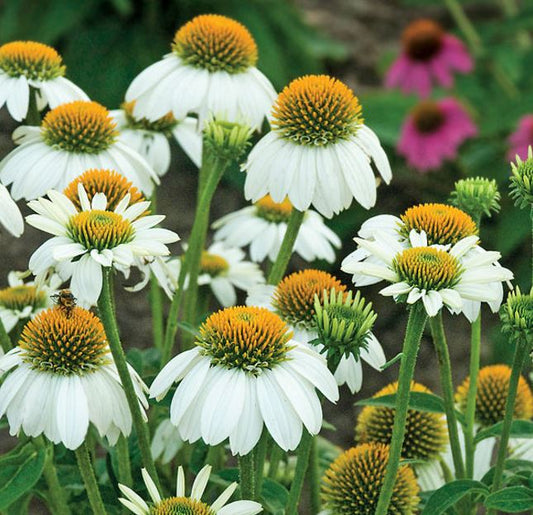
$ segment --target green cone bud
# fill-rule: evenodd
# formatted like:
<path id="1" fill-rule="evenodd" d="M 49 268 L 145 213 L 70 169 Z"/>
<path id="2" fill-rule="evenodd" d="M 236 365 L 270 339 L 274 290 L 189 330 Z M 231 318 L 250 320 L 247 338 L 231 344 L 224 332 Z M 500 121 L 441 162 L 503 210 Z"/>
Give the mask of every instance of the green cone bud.
<path id="1" fill-rule="evenodd" d="M 499 202 L 501 197 L 495 180 L 482 177 L 476 177 L 459 180 L 455 184 L 455 188 L 451 195 L 450 202 L 455 206 L 467 213 L 476 220 L 480 219 L 482 215 L 489 217 L 495 212 L 499 212 L 500 206 Z"/>
<path id="2" fill-rule="evenodd" d="M 524 208 L 533 206 L 533 154 L 531 145 L 528 150 L 528 158 L 523 162 L 517 155 L 516 160 L 516 164 L 511 162 L 511 170 L 512 174 L 510 180 L 511 197 L 514 199 L 515 205 L 522 209 Z"/>

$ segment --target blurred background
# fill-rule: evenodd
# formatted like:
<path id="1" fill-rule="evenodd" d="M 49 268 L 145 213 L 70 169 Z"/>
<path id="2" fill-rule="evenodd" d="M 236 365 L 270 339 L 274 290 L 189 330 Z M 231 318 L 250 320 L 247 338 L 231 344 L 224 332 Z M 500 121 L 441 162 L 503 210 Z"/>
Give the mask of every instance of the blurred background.
<path id="1" fill-rule="evenodd" d="M 436 91 L 434 98 L 452 95 L 461 100 L 478 128 L 478 136 L 462 144 L 458 159 L 424 175 L 408 166 L 395 150 L 402 124 L 417 98 L 382 88 L 384 74 L 401 48 L 401 33 L 412 20 L 423 17 L 436 20 L 447 30 L 466 42 L 451 2 L 438 0 L 259 0 L 83 0 L 1 0 L 0 5 L 0 43 L 23 38 L 53 45 L 63 55 L 68 77 L 85 90 L 91 98 L 113 109 L 119 106 L 129 83 L 140 71 L 169 51 L 174 32 L 185 22 L 200 13 L 223 13 L 247 25 L 259 46 L 259 67 L 280 91 L 291 79 L 307 73 L 328 73 L 346 82 L 361 100 L 365 121 L 378 135 L 391 161 L 394 177 L 390 186 L 379 187 L 377 207 L 368 212 L 356 205 L 327 222 L 344 241 L 336 264 L 316 263 L 311 266 L 328 269 L 349 284 L 350 278 L 340 271 L 340 261 L 355 248 L 352 239 L 364 219 L 383 212 L 398 215 L 413 204 L 430 201 L 445 202 L 457 179 L 478 175 L 497 179 L 502 195 L 502 212 L 483 224 L 482 239 L 485 248 L 501 250 L 504 264 L 515 272 L 518 284 L 529 288 L 530 230 L 529 214 L 514 207 L 508 197 L 508 139 L 523 115 L 533 112 L 533 2 L 515 0 L 465 0 L 461 2 L 480 40 L 473 51 L 476 66 L 471 74 L 457 76 L 452 92 Z M 163 178 L 158 210 L 167 216 L 164 226 L 177 231 L 185 241 L 191 226 L 196 186 L 196 169 L 175 144 L 171 171 Z M 133 361 L 143 367 L 141 350 L 151 344 L 151 325 L 146 292 L 134 294 L 121 291 L 117 305 L 123 339 Z M 397 364 L 381 374 L 366 367 L 363 391 L 353 397 L 344 389 L 340 409 L 331 410 L 325 416 L 339 429 L 327 435 L 345 448 L 353 443 L 354 401 L 367 397 L 397 377 Z M 374 302 L 379 315 L 375 331 L 390 359 L 400 350 L 406 321 L 404 308 L 377 295 L 378 288 L 368 287 L 363 294 Z M 27 225 L 24 236 L 17 240 L 2 232 L 1 239 L 0 285 L 5 284 L 8 270 L 26 268 L 30 254 L 46 237 Z M 470 331 L 464 317 L 445 317 L 456 385 L 467 375 Z M 212 207 L 212 221 L 247 204 L 242 195 L 243 175 L 235 168 L 225 178 Z M 509 353 L 496 325 L 497 317 L 486 311 L 483 333 L 483 364 L 509 361 Z M 428 338 L 424 339 L 415 379 L 439 393 L 436 360 Z M 5 155 L 14 147 L 10 137 L 15 125 L 3 109 L 0 113 L 0 157 Z M 305 266 L 304 262 L 292 261 L 293 268 Z M 179 244 L 172 251 L 180 254 Z"/>

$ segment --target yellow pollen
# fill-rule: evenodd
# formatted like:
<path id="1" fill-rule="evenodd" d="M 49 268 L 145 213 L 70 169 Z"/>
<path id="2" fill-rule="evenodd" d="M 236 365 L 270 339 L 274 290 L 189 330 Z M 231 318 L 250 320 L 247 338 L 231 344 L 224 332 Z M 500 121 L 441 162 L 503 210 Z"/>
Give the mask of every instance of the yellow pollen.
<path id="1" fill-rule="evenodd" d="M 200 328 L 200 334 L 196 343 L 203 348 L 204 354 L 210 357 L 213 365 L 223 366 L 227 368 L 238 368 L 253 373 L 258 373 L 261 369 L 270 368 L 286 359 L 286 353 L 292 348 L 287 345 L 292 335 L 287 326 L 279 317 L 265 308 L 237 306 L 221 310 L 211 315 Z"/>
<path id="2" fill-rule="evenodd" d="M 440 414 L 410 409 L 405 423 L 406 429 L 405 438 L 402 448 L 402 459 L 436 459 L 444 449 L 448 440 L 446 424 Z M 395 412 L 393 408 L 382 406 L 369 406 L 364 407 L 358 418 L 356 428 L 356 435 L 358 442 L 363 443 L 375 442 L 390 445 L 392 436 Z M 376 398 L 397 393 L 398 383 L 394 382 L 379 391 L 372 397 Z M 429 389 L 419 383 L 412 381 L 410 391 L 414 392 L 432 393 Z"/>
<path id="3" fill-rule="evenodd" d="M 429 203 L 412 207 L 406 210 L 401 217 L 403 224 L 401 231 L 402 235 L 407 238 L 411 230 L 416 230 L 418 232 L 424 231 L 427 235 L 428 245 L 452 245 L 464 238 L 478 234 L 478 229 L 472 218 L 466 213 L 455 207 L 444 204 Z"/>
<path id="4" fill-rule="evenodd" d="M 225 71 L 231 74 L 242 73 L 257 63 L 257 47 L 255 41 L 246 27 L 233 19 L 224 16 L 211 14 L 197 16 L 180 28 L 176 33 L 172 47 L 173 51 L 187 64 L 196 67 L 206 69 L 211 72 Z"/>
<path id="5" fill-rule="evenodd" d="M 118 134 L 115 123 L 110 116 L 108 110 L 97 102 L 80 100 L 60 105 L 49 112 L 45 117 L 42 123 L 42 133 L 44 142 L 50 146 L 59 148 L 70 152 L 96 154 L 108 149 L 115 141 Z"/>
<path id="6" fill-rule="evenodd" d="M 337 515 L 374 514 L 383 482 L 389 457 L 389 446 L 378 443 L 361 444 L 346 451 L 335 460 L 326 471 L 322 486 L 322 495 L 325 506 L 330 513 Z M 398 470 L 389 507 L 388 514 L 409 515 L 414 514 L 419 502 L 418 494 L 419 488 L 411 466 L 403 465 Z"/>
<path id="7" fill-rule="evenodd" d="M 150 515 L 215 515 L 215 513 L 210 506 L 200 500 L 186 497 L 172 497 L 163 499 L 159 502 L 153 505 L 150 510 Z"/>
<path id="8" fill-rule="evenodd" d="M 280 204 L 273 201 L 270 195 L 267 195 L 255 203 L 257 215 L 262 218 L 274 223 L 288 222 L 293 208 L 287 197 Z"/>
<path id="9" fill-rule="evenodd" d="M 18 286 L 10 287 L 0 290 L 0 305 L 8 309 L 22 311 L 25 307 L 30 306 L 34 308 L 41 308 L 46 306 L 46 293 L 42 290 L 38 290 L 34 285 L 20 285 Z"/>
<path id="10" fill-rule="evenodd" d="M 145 200 L 141 192 L 129 181 L 122 175 L 113 170 L 101 169 L 89 169 L 72 181 L 66 188 L 63 193 L 72 201 L 78 210 L 82 210 L 78 194 L 78 185 L 82 184 L 87 194 L 90 202 L 96 193 L 104 193 L 108 201 L 107 210 L 113 211 L 126 194 L 130 193 L 130 201 L 129 206 Z"/>
<path id="11" fill-rule="evenodd" d="M 72 216 L 69 221 L 68 228 L 69 234 L 73 240 L 78 242 L 84 246 L 88 250 L 96 249 L 100 251 L 106 249 L 111 249 L 116 247 L 121 244 L 131 241 L 134 235 L 134 230 L 130 222 L 119 214 L 109 211 L 94 210 L 90 211 L 83 211 Z"/>
<path id="12" fill-rule="evenodd" d="M 206 273 L 214 277 L 222 274 L 229 269 L 229 264 L 226 259 L 221 256 L 204 251 L 201 257 L 200 269 L 202 273 Z"/>
<path id="13" fill-rule="evenodd" d="M 458 281 L 463 270 L 460 264 L 456 258 L 445 251 L 440 250 L 432 247 L 416 247 L 406 249 L 396 256 L 393 263 L 393 267 L 401 280 L 421 290 L 440 290 L 453 287 Z"/>
<path id="14" fill-rule="evenodd" d="M 169 135 L 178 122 L 174 117 L 171 111 L 170 111 L 165 115 L 155 121 L 151 121 L 145 118 L 138 119 L 134 117 L 133 112 L 135 104 L 135 100 L 128 102 L 124 102 L 121 106 L 125 113 L 129 128 L 155 132 L 160 132 Z"/>
<path id="15" fill-rule="evenodd" d="M 10 76 L 14 77 L 25 76 L 29 79 L 36 80 L 51 80 L 65 74 L 65 66 L 63 66 L 61 57 L 56 50 L 49 46 L 41 43 L 29 41 L 15 41 L 0 46 L 0 68 Z"/>
<path id="16" fill-rule="evenodd" d="M 314 321 L 315 310 L 314 305 L 314 297 L 317 295 L 322 298 L 324 290 L 329 291 L 334 288 L 337 292 L 344 292 L 347 288 L 336 277 L 324 271 L 313 269 L 306 269 L 286 276 L 279 284 L 274 292 L 273 305 L 280 317 L 286 322 L 294 326 L 301 325 L 307 326 L 311 325 Z"/>
<path id="17" fill-rule="evenodd" d="M 345 139 L 355 134 L 359 125 L 363 124 L 362 108 L 352 90 L 339 80 L 325 75 L 308 75 L 294 80 L 279 94 L 272 111 L 272 128 L 279 133 L 286 139 L 302 145 L 324 146 Z"/>
<path id="18" fill-rule="evenodd" d="M 402 39 L 405 51 L 410 58 L 417 61 L 430 61 L 440 50 L 443 42 L 444 32 L 441 26 L 433 20 L 425 19 L 420 19 L 411 23 L 404 31 Z"/>
<path id="19" fill-rule="evenodd" d="M 484 367 L 479 372 L 477 383 L 476 410 L 476 419 L 481 425 L 488 427 L 503 420 L 505 411 L 505 405 L 508 394 L 511 371 L 509 366 L 500 364 Z M 520 376 L 513 415 L 514 419 L 531 419 L 533 415 L 533 394 L 526 380 Z M 466 410 L 467 395 L 470 381 L 468 377 L 457 389 L 456 400 L 461 410 Z"/>
<path id="20" fill-rule="evenodd" d="M 43 371 L 66 375 L 88 373 L 102 365 L 110 362 L 110 353 L 106 340 L 104 328 L 100 321 L 93 313 L 79 307 L 73 307 L 68 316 L 60 306 L 56 306 L 41 313 L 27 323 L 21 335 L 19 345 L 23 352 L 23 359 L 34 368 Z"/>

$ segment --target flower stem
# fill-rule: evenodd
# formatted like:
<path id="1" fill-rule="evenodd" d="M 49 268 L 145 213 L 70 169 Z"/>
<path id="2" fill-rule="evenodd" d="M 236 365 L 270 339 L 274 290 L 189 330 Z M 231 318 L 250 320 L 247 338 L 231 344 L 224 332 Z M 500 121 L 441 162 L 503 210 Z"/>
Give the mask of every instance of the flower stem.
<path id="1" fill-rule="evenodd" d="M 315 437 L 312 435 L 304 428 L 302 438 L 297 450 L 297 458 L 296 467 L 293 480 L 289 491 L 289 495 L 285 511 L 286 515 L 297 515 L 297 508 L 303 487 L 306 474 L 309 463 L 310 454 L 312 446 L 312 442 Z"/>
<path id="2" fill-rule="evenodd" d="M 387 514 L 398 472 L 405 433 L 405 422 L 407 416 L 411 385 L 419 347 L 427 317 L 425 310 L 421 302 L 417 302 L 411 307 L 403 345 L 403 355 L 401 361 L 396 399 L 395 415 L 387 466 L 376 510 L 376 515 L 383 515 Z"/>
<path id="3" fill-rule="evenodd" d="M 103 514 L 107 513 L 101 496 L 86 444 L 84 443 L 74 451 L 75 453 L 78 465 L 86 490 L 91 508 L 95 514 Z"/>
<path id="4" fill-rule="evenodd" d="M 52 512 L 58 515 L 70 515 L 71 511 L 68 505 L 65 492 L 59 481 L 54 463 L 54 448 L 53 444 L 46 444 L 41 436 L 33 440 L 34 445 L 39 449 L 46 448 L 46 457 L 43 471 L 43 475 L 47 485 L 50 498 L 50 508 Z"/>
<path id="5" fill-rule="evenodd" d="M 37 89 L 30 86 L 29 99 L 28 111 L 23 123 L 24 125 L 37 126 L 41 125 L 41 119 L 39 111 L 37 107 Z"/>
<path id="6" fill-rule="evenodd" d="M 163 346 L 164 331 L 163 308 L 163 301 L 162 292 L 157 279 L 154 274 L 151 274 L 150 279 L 150 291 L 149 295 L 152 317 L 152 328 L 154 344 L 156 348 L 161 350 Z"/>
<path id="7" fill-rule="evenodd" d="M 290 259 L 297 236 L 305 214 L 305 211 L 299 211 L 293 208 L 288 222 L 286 231 L 278 254 L 268 276 L 268 284 L 275 285 L 282 279 Z"/>
<path id="8" fill-rule="evenodd" d="M 532 206 L 530 211 L 531 231 L 532 240 L 531 243 L 532 247 L 531 262 L 531 288 L 533 288 L 533 206 Z"/>
<path id="9" fill-rule="evenodd" d="M 456 479 L 463 479 L 465 475 L 464 468 L 463 458 L 461 450 L 456 414 L 454 404 L 453 384 L 451 370 L 451 366 L 447 343 L 443 325 L 442 314 L 440 311 L 437 316 L 430 318 L 429 322 L 434 345 L 438 360 L 443 398 L 446 415 L 450 443 L 455 471 L 455 475 Z"/>
<path id="10" fill-rule="evenodd" d="M 257 498 L 261 498 L 260 497 L 262 486 L 264 471 L 264 465 L 266 457 L 269 435 L 268 431 L 264 429 L 260 439 L 254 450 L 255 456 L 255 461 L 254 465 L 255 471 L 255 486 L 256 494 Z"/>
<path id="11" fill-rule="evenodd" d="M 268 477 L 272 479 L 276 479 L 278 470 L 279 464 L 283 456 L 284 452 L 275 442 L 273 442 L 272 449 L 269 458 L 269 464 Z"/>
<path id="12" fill-rule="evenodd" d="M 162 365 L 166 364 L 170 358 L 177 330 L 178 318 L 180 308 L 183 297 L 183 291 L 186 277 L 189 273 L 189 287 L 187 293 L 188 308 L 184 314 L 184 319 L 189 322 L 194 315 L 196 307 L 194 303 L 197 296 L 199 268 L 201 255 L 205 242 L 208 226 L 210 205 L 217 187 L 229 162 L 216 159 L 208 159 L 204 152 L 202 168 L 207 167 L 206 178 L 199 201 L 196 208 L 195 217 L 189 240 L 189 245 L 183 259 L 176 290 L 169 310 L 162 355 Z"/>
<path id="13" fill-rule="evenodd" d="M 12 349 L 12 343 L 10 338 L 0 317 L 0 345 L 5 354 L 6 353 Z"/>
<path id="14" fill-rule="evenodd" d="M 482 51 L 482 42 L 480 37 L 474 26 L 466 14 L 458 0 L 445 0 L 445 3 L 448 10 L 466 39 L 473 53 L 477 55 Z"/>
<path id="15" fill-rule="evenodd" d="M 317 439 L 313 437 L 312 442 L 308 472 L 308 478 L 310 494 L 310 511 L 311 515 L 317 515 L 320 511 L 321 507 L 320 494 L 320 484 L 319 473 L 318 454 Z"/>
<path id="16" fill-rule="evenodd" d="M 103 267 L 103 281 L 102 290 L 98 303 L 98 309 L 115 363 L 128 403 L 132 416 L 133 422 L 137 436 L 143 462 L 148 472 L 159 487 L 159 482 L 155 466 L 150 449 L 150 443 L 148 431 L 148 426 L 144 421 L 140 406 L 128 368 L 125 355 L 120 340 L 119 333 L 112 304 L 110 283 L 112 267 Z"/>
<path id="17" fill-rule="evenodd" d="M 480 362 L 481 319 L 481 310 L 476 320 L 472 323 L 471 330 L 471 350 L 470 357 L 469 384 L 465 414 L 465 419 L 466 423 L 464 431 L 465 441 L 466 473 L 466 478 L 473 480 L 475 447 L 474 438 L 475 410 L 476 406 L 477 384 Z"/>
<path id="18" fill-rule="evenodd" d="M 238 457 L 241 494 L 241 498 L 244 500 L 254 500 L 256 496 L 255 479 L 255 467 L 254 450 L 245 455 Z"/>
<path id="19" fill-rule="evenodd" d="M 497 458 L 492 486 L 492 492 L 498 491 L 501 486 L 505 461 L 510 434 L 511 425 L 513 420 L 514 408 L 519 381 L 524 361 L 529 351 L 529 346 L 524 342 L 521 341 L 517 343 L 514 356 L 505 407 L 505 411 Z"/>
<path id="20" fill-rule="evenodd" d="M 121 435 L 117 440 L 116 449 L 118 468 L 118 478 L 120 483 L 130 487 L 132 486 L 133 482 L 130 463 L 130 456 L 129 449 L 128 440 L 125 436 Z"/>

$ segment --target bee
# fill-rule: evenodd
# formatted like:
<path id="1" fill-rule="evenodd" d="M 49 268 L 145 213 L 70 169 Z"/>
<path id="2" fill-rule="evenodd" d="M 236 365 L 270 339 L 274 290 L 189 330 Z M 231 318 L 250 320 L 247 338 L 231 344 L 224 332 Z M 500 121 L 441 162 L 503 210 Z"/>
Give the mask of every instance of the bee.
<path id="1" fill-rule="evenodd" d="M 76 299 L 72 293 L 69 289 L 64 289 L 55 294 L 50 297 L 60 308 L 65 314 L 67 318 L 70 318 L 73 310 L 76 306 Z"/>

